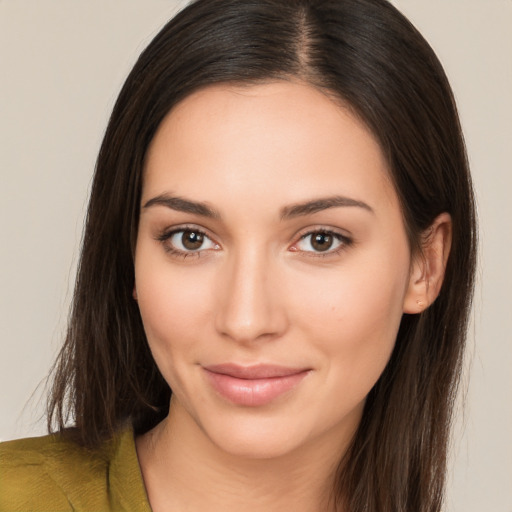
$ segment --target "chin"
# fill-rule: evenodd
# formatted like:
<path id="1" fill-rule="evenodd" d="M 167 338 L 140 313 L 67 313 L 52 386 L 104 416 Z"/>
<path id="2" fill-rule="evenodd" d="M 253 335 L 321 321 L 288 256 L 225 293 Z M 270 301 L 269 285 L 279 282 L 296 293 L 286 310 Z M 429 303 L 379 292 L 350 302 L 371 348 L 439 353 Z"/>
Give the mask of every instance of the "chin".
<path id="1" fill-rule="evenodd" d="M 364 403 L 360 403 L 356 408 L 347 412 L 343 421 L 330 424 L 326 417 L 322 423 L 321 414 L 312 414 L 309 420 L 304 414 L 300 415 L 295 412 L 291 414 L 274 414 L 263 411 L 249 411 L 245 414 L 225 415 L 220 422 L 210 421 L 198 424 L 211 443 L 218 449 L 231 456 L 249 459 L 274 459 L 304 455 L 307 450 L 314 452 L 321 451 L 327 447 L 329 452 L 339 449 L 340 457 L 352 439 L 360 421 Z"/>
<path id="2" fill-rule="evenodd" d="M 254 421 L 252 425 L 232 425 L 229 428 L 220 430 L 214 429 L 206 433 L 211 442 L 219 449 L 229 455 L 236 457 L 250 459 L 274 459 L 283 457 L 292 453 L 304 445 L 305 440 L 305 436 L 298 432 L 292 432 L 281 424 L 275 428 L 269 424 L 263 424 Z"/>

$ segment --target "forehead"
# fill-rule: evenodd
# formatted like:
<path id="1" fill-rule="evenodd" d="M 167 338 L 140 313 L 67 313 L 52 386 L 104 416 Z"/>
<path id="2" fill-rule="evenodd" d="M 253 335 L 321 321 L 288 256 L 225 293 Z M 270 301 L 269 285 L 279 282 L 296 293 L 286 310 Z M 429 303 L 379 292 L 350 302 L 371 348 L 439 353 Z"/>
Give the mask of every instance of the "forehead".
<path id="1" fill-rule="evenodd" d="M 396 195 L 390 181 L 385 158 L 375 138 L 362 122 L 342 103 L 307 85 L 291 82 L 280 81 L 265 84 L 248 86 L 218 85 L 205 88 L 187 97 L 166 116 L 150 146 L 146 163 L 143 194 L 144 198 L 164 192 L 187 195 L 199 200 L 226 203 L 235 195 L 249 197 L 271 207 L 277 198 L 283 203 L 303 200 L 308 195 L 326 196 L 337 193 L 372 202 L 378 207 L 379 203 L 396 203 Z"/>

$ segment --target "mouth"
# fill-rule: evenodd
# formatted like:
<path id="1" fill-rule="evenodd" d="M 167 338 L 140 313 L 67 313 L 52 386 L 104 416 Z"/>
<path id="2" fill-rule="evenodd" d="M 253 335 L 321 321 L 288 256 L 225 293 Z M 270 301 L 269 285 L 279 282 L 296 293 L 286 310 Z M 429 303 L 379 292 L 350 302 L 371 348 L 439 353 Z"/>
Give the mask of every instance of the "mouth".
<path id="1" fill-rule="evenodd" d="M 309 374 L 311 368 L 293 368 L 275 365 L 266 365 L 244 366 L 229 363 L 225 364 L 202 367 L 208 381 L 215 391 L 225 399 L 236 405 L 251 407 L 256 407 L 269 404 L 282 395 L 291 391 Z"/>

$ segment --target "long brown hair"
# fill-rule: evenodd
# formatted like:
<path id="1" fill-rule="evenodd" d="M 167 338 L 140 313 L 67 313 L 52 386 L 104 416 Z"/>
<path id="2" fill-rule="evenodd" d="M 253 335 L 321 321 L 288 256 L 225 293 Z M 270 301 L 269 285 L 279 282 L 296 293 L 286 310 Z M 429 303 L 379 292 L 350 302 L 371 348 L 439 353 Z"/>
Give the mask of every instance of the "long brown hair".
<path id="1" fill-rule="evenodd" d="M 137 307 L 132 297 L 134 281 L 133 251 L 137 234 L 141 185 L 146 151 L 163 118 L 179 101 L 199 88 L 220 82 L 255 83 L 268 80 L 298 78 L 343 100 L 362 119 L 377 138 L 388 161 L 391 176 L 400 200 L 412 251 L 420 246 L 420 237 L 440 212 L 450 212 L 453 224 L 453 241 L 443 286 L 435 304 L 419 315 L 404 315 L 390 362 L 368 397 L 360 426 L 340 467 L 333 500 L 353 512 L 432 512 L 441 510 L 446 468 L 446 453 L 454 399 L 459 379 L 474 279 L 476 235 L 474 202 L 465 149 L 453 95 L 441 65 L 429 45 L 411 24 L 386 0 L 198 0 L 189 5 L 165 26 L 140 57 L 126 81 L 112 113 L 97 161 L 67 337 L 54 369 L 54 387 L 48 403 L 48 424 L 62 430 L 72 422 L 77 441 L 92 448 L 111 436 L 123 422 L 131 421 L 136 432 L 146 431 L 167 415 L 171 391 L 152 360 Z"/>

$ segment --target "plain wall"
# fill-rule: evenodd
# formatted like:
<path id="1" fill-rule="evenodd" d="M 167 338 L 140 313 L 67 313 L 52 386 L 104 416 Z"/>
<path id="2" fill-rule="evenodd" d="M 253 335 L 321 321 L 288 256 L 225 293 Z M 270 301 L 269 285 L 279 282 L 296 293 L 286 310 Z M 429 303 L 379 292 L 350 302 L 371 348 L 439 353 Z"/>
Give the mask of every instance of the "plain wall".
<path id="1" fill-rule="evenodd" d="M 0 440 L 45 433 L 42 411 L 43 382 L 62 340 L 72 288 L 84 214 L 95 159 L 111 108 L 125 76 L 142 49 L 183 2 L 159 0 L 0 0 L 0 313 L 1 356 L 0 361 Z M 478 200 L 481 235 L 481 260 L 466 378 L 469 382 L 465 410 L 459 416 L 454 437 L 447 510 L 455 512 L 512 512 L 512 308 L 509 301 L 512 288 L 512 202 L 509 198 L 512 181 L 512 0 L 395 0 L 395 4 L 414 22 L 436 50 L 454 87 L 466 136 Z"/>

